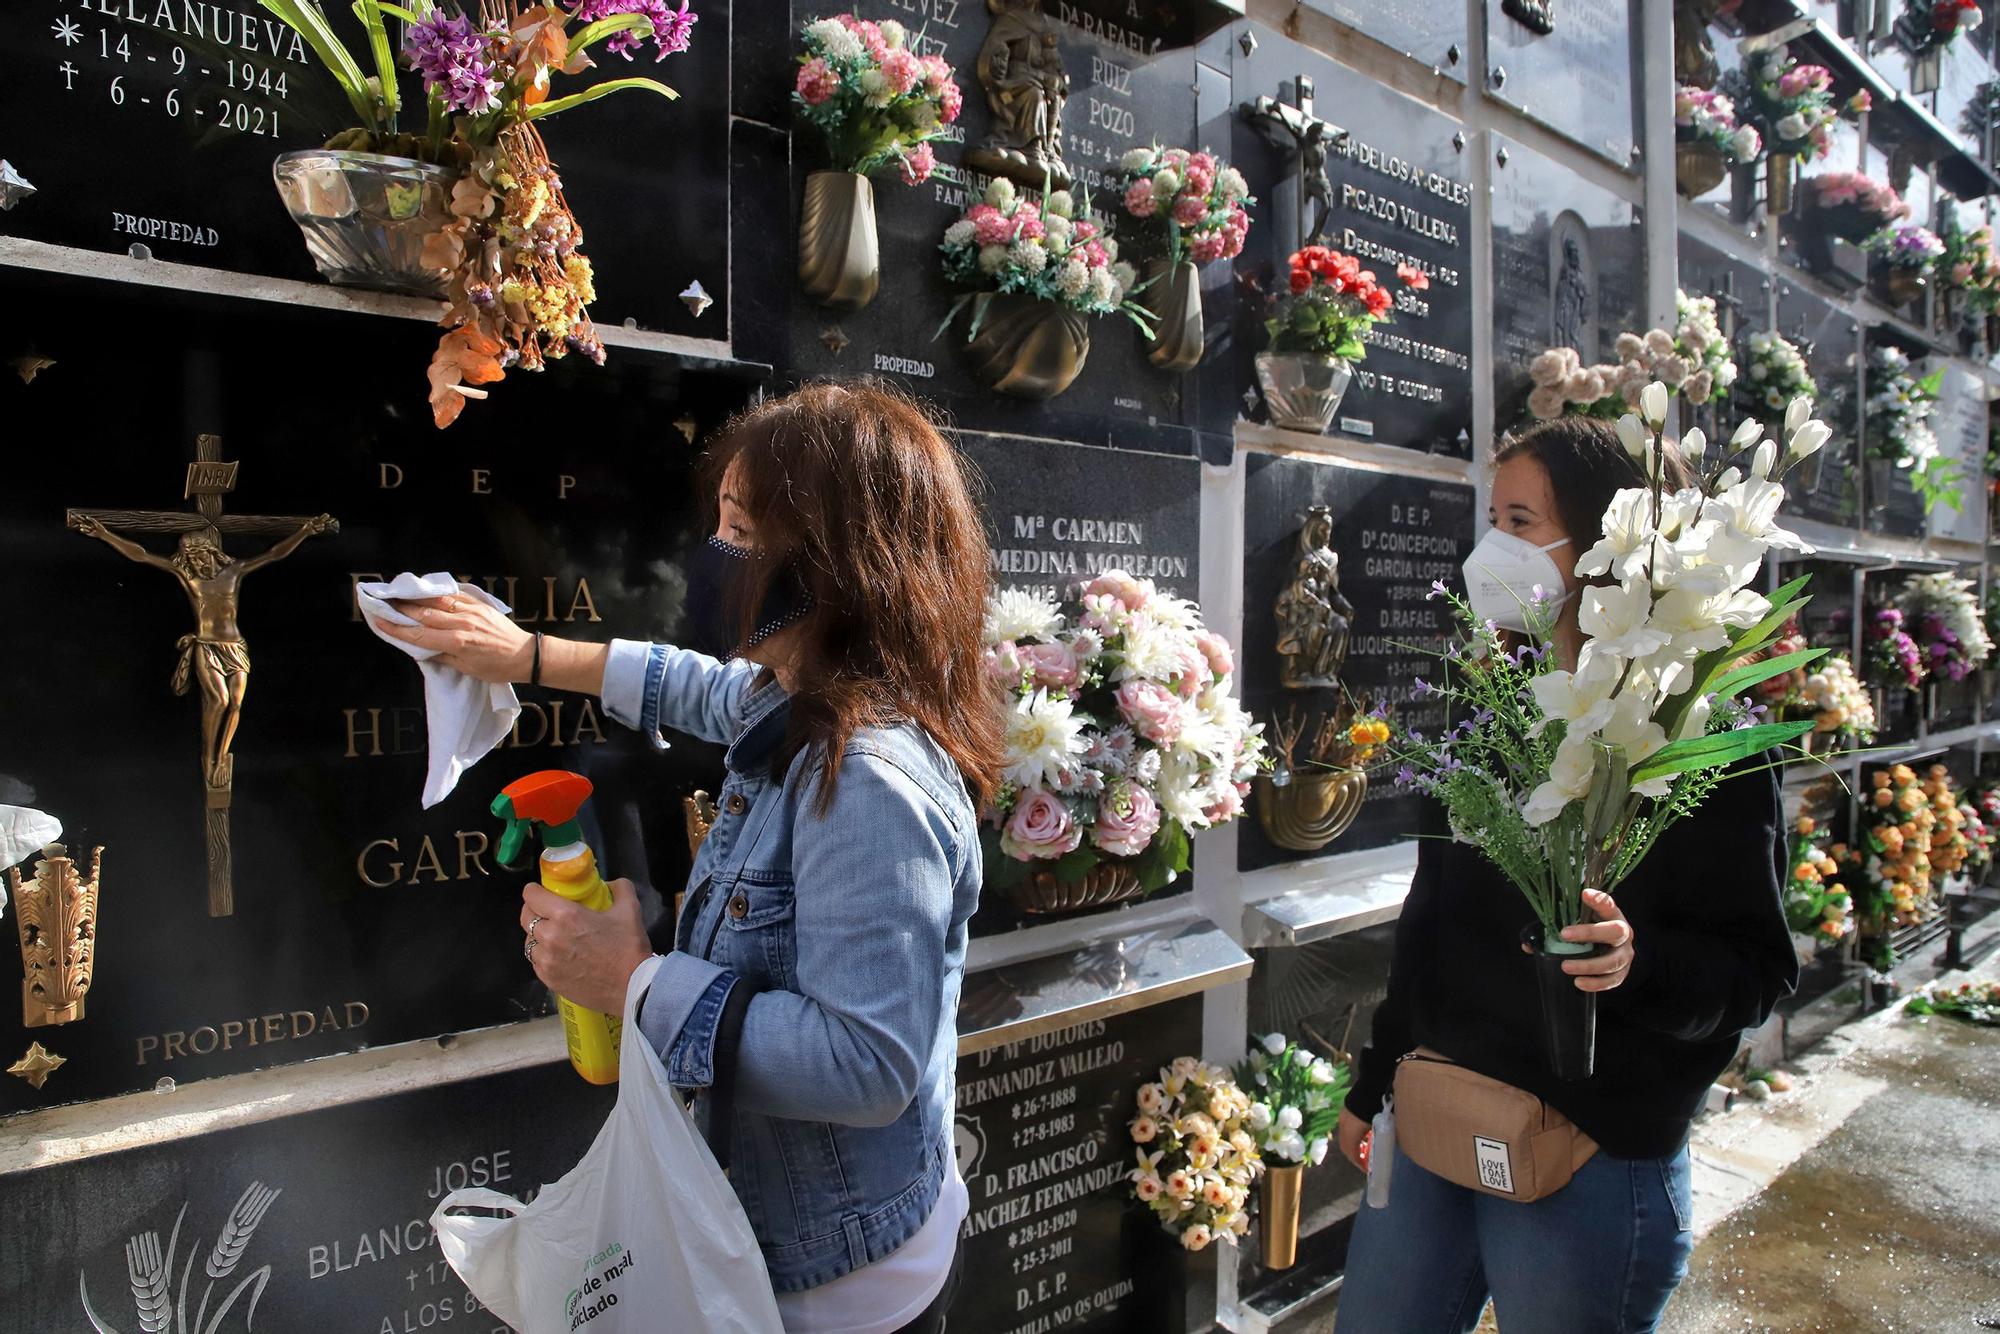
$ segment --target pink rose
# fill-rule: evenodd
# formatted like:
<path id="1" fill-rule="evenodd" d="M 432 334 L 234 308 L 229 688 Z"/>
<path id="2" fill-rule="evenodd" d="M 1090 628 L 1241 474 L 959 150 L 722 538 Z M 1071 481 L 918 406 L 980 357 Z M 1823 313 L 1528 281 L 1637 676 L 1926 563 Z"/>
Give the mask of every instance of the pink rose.
<path id="1" fill-rule="evenodd" d="M 935 167 L 934 150 L 926 141 L 904 155 L 901 166 L 902 180 L 909 185 L 918 185 L 928 179 Z"/>
<path id="2" fill-rule="evenodd" d="M 1205 198 L 1191 194 L 1183 194 L 1176 200 L 1172 213 L 1173 220 L 1183 226 L 1191 226 L 1203 220 L 1207 214 Z"/>
<path id="3" fill-rule="evenodd" d="M 1194 642 L 1205 657 L 1214 677 L 1225 678 L 1234 673 L 1233 648 L 1226 639 L 1211 631 L 1204 629 L 1194 632 Z"/>
<path id="4" fill-rule="evenodd" d="M 815 106 L 823 104 L 839 89 L 839 79 L 823 59 L 815 57 L 800 67 L 796 85 L 798 94 L 809 105 Z"/>
<path id="5" fill-rule="evenodd" d="M 897 96 L 903 95 L 916 85 L 922 73 L 921 63 L 916 55 L 906 48 L 897 48 L 885 52 L 880 58 L 880 67 L 889 92 Z"/>
<path id="6" fill-rule="evenodd" d="M 1074 850 L 1081 844 L 1082 832 L 1061 800 L 1040 786 L 1021 790 L 1014 810 L 1001 835 L 1001 850 L 1017 860 L 1056 859 Z"/>
<path id="7" fill-rule="evenodd" d="M 1080 664 L 1076 653 L 1069 645 L 1062 643 L 1042 643 L 1023 646 L 1017 651 L 1023 669 L 1031 673 L 1037 686 L 1052 688 L 1066 688 L 1076 685 L 1081 676 Z"/>
<path id="8" fill-rule="evenodd" d="M 1145 179 L 1137 179 L 1129 186 L 1124 198 L 1124 205 L 1128 213 L 1135 217 L 1144 218 L 1152 216 L 1156 209 L 1156 202 L 1149 181 Z"/>
<path id="9" fill-rule="evenodd" d="M 1807 89 L 1811 81 L 1811 67 L 1800 66 L 1790 70 L 1781 77 L 1778 85 L 1780 94 L 1785 97 L 1796 97 Z"/>
<path id="10" fill-rule="evenodd" d="M 1011 687 L 1019 686 L 1027 669 L 1017 645 L 1011 639 L 989 647 L 985 651 L 985 663 L 988 673 L 994 679 Z"/>
<path id="11" fill-rule="evenodd" d="M 1161 813 L 1152 795 L 1143 785 L 1123 781 L 1107 792 L 1099 802 L 1097 822 L 1092 831 L 1092 841 L 1100 849 L 1114 856 L 1136 856 L 1144 852 L 1161 824 Z"/>
<path id="12" fill-rule="evenodd" d="M 1208 658 L 1202 649 L 1192 642 L 1182 644 L 1179 666 L 1174 676 L 1175 691 L 1184 699 L 1194 700 L 1211 681 L 1211 670 Z"/>
<path id="13" fill-rule="evenodd" d="M 1084 595 L 1106 596 L 1118 599 L 1125 611 L 1137 611 L 1145 606 L 1153 591 L 1150 584 L 1138 579 L 1121 569 L 1112 569 L 1101 573 L 1084 586 Z"/>
<path id="14" fill-rule="evenodd" d="M 1204 809 L 1203 816 L 1212 824 L 1220 824 L 1234 819 L 1242 813 L 1243 799 L 1238 789 L 1232 785 L 1223 788 L 1216 802 Z"/>
<path id="15" fill-rule="evenodd" d="M 1121 714 L 1141 736 L 1160 745 L 1170 745 L 1179 737 L 1183 724 L 1182 705 L 1178 699 L 1163 686 L 1144 678 L 1125 681 L 1114 693 Z"/>

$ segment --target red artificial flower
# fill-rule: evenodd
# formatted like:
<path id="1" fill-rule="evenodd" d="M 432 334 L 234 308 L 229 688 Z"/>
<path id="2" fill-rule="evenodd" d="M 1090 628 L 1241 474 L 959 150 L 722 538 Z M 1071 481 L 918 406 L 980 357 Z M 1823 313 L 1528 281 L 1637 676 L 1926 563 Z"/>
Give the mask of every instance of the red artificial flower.
<path id="1" fill-rule="evenodd" d="M 1308 272 L 1302 269 L 1294 269 L 1290 276 L 1290 289 L 1295 294 L 1301 294 L 1308 290 L 1313 284 L 1313 276 Z"/>
<path id="2" fill-rule="evenodd" d="M 1374 287 L 1362 298 L 1371 317 L 1380 319 L 1390 308 L 1392 301 L 1387 291 L 1379 287 Z"/>
<path id="3" fill-rule="evenodd" d="M 1398 263 L 1396 270 L 1397 277 L 1411 290 L 1420 291 L 1427 290 L 1430 285 L 1429 277 L 1422 270 L 1408 263 Z"/>

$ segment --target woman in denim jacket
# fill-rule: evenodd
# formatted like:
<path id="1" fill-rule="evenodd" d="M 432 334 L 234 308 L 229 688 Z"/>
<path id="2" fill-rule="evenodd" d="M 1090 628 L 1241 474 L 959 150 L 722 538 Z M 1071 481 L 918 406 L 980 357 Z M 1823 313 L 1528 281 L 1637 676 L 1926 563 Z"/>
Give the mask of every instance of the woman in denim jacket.
<path id="1" fill-rule="evenodd" d="M 690 617 L 725 649 L 719 659 L 683 648 L 618 641 L 606 647 L 533 635 L 468 598 L 408 606 L 420 625 L 404 635 L 474 677 L 599 693 L 609 714 L 657 741 L 663 728 L 729 746 L 716 820 L 694 863 L 674 942 L 638 1014 L 674 1085 L 701 1091 L 696 1110 L 731 1164 L 731 1181 L 755 1229 L 789 1331 L 939 1330 L 957 1276 L 957 1233 L 968 1203 L 952 1149 L 956 1006 L 981 865 L 975 818 L 1001 770 L 1002 720 L 979 651 L 988 548 L 960 458 L 918 407 L 883 387 L 816 385 L 750 410 L 727 428 L 707 460 L 717 486 L 718 528 L 690 568 Z M 522 919 L 537 975 L 563 997 L 616 1014 L 632 970 L 651 953 L 632 884 L 619 880 L 611 911 L 591 914 L 535 885 L 525 889 Z"/>

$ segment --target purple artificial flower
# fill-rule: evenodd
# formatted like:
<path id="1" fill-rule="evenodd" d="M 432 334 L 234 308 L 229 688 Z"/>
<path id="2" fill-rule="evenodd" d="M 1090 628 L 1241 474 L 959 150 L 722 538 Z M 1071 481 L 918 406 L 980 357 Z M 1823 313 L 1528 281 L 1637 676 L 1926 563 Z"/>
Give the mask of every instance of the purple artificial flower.
<path id="1" fill-rule="evenodd" d="M 1483 707 L 1478 710 L 1470 721 L 1474 729 L 1487 725 L 1494 721 L 1495 717 L 1493 710 Z"/>
<path id="2" fill-rule="evenodd" d="M 650 20 L 653 28 L 652 39 L 658 48 L 655 57 L 656 62 L 669 55 L 687 51 L 691 44 L 691 29 L 699 16 L 689 11 L 688 0 L 682 0 L 677 10 L 671 7 L 664 0 L 578 0 L 570 16 L 584 24 L 620 14 L 642 14 Z M 620 32 L 605 40 L 605 49 L 630 61 L 647 39 L 637 32 Z"/>
<path id="3" fill-rule="evenodd" d="M 1395 785 L 1402 788 L 1412 788 L 1418 785 L 1418 778 L 1414 770 L 1406 764 L 1400 767 L 1394 779 Z"/>
<path id="4" fill-rule="evenodd" d="M 496 78 L 491 36 L 474 28 L 471 19 L 439 10 L 429 18 L 408 27 L 402 52 L 422 78 L 427 92 L 439 94 L 453 112 L 478 115 L 498 108 L 501 85 Z"/>
<path id="5" fill-rule="evenodd" d="M 1421 677 L 1416 677 L 1413 683 L 1412 694 L 1414 699 L 1422 699 L 1432 692 L 1433 687 Z"/>
<path id="6" fill-rule="evenodd" d="M 1433 599 L 1448 596 L 1448 590 L 1442 579 L 1435 579 L 1428 594 L 1426 599 Z"/>

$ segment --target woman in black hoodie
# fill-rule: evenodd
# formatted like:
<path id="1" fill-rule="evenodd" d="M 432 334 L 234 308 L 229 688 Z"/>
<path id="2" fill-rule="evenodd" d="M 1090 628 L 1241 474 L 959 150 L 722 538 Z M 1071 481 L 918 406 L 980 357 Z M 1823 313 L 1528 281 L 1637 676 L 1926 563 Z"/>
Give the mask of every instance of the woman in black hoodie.
<path id="1" fill-rule="evenodd" d="M 1580 989 L 1600 993 L 1595 1074 L 1579 1083 L 1558 1081 L 1543 1054 L 1535 965 L 1520 943 L 1536 919 L 1525 898 L 1478 848 L 1451 841 L 1435 807 L 1419 849 L 1417 871 L 1398 926 L 1388 988 L 1340 1123 L 1340 1148 L 1360 1166 L 1362 1140 L 1388 1092 L 1399 1060 L 1420 1046 L 1544 1100 L 1600 1146 L 1563 1189 L 1528 1204 L 1456 1186 L 1397 1153 L 1385 1207 L 1363 1207 L 1355 1222 L 1339 1309 L 1339 1334 L 1430 1334 L 1473 1329 L 1490 1294 L 1503 1329 L 1563 1334 L 1654 1330 L 1691 1251 L 1688 1131 L 1705 1092 L 1736 1054 L 1741 1033 L 1760 1024 L 1796 983 L 1798 966 L 1780 899 L 1787 858 L 1776 775 L 1768 770 L 1729 779 L 1701 808 L 1669 829 L 1612 898 L 1587 895 L 1596 923 L 1564 930 L 1565 938 L 1601 944 L 1604 953 L 1565 964 Z M 1491 519 L 1502 532 L 1549 553 L 1567 598 L 1553 639 L 1572 668 L 1578 646 L 1576 559 L 1601 536 L 1601 517 L 1617 490 L 1645 483 L 1608 422 L 1563 417 L 1503 442 L 1496 456 Z M 1680 484 L 1678 461 L 1670 458 L 1669 487 Z"/>

